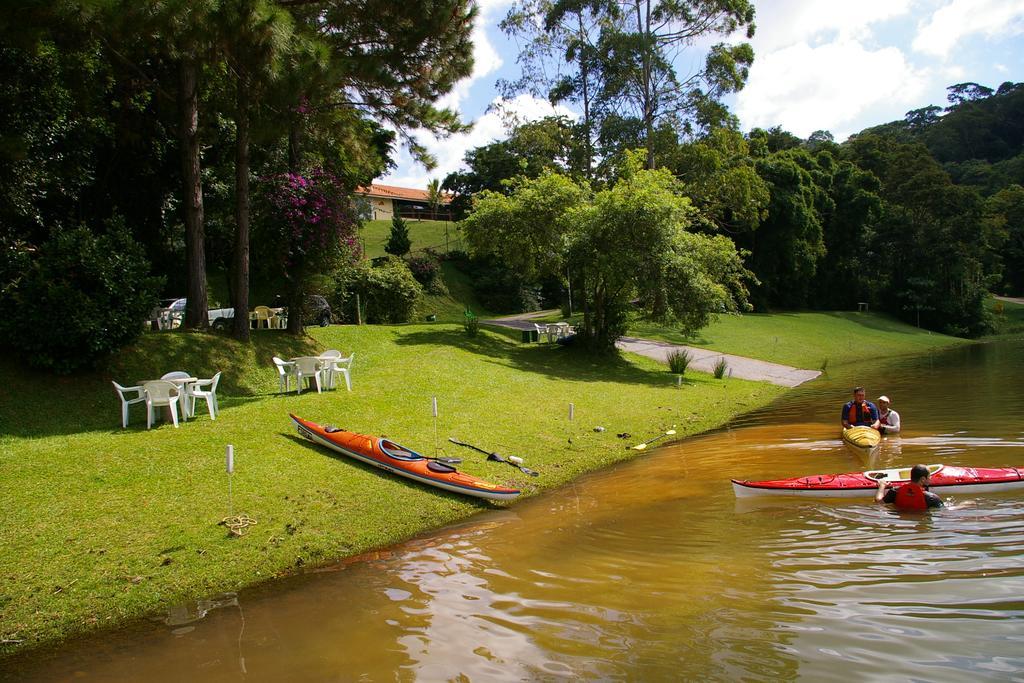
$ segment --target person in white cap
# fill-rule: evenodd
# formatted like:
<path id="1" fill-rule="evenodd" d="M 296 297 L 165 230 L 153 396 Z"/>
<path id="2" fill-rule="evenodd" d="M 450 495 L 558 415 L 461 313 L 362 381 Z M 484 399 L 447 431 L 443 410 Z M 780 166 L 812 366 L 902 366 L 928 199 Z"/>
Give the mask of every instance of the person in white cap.
<path id="1" fill-rule="evenodd" d="M 896 434 L 900 432 L 901 428 L 900 416 L 897 411 L 890 409 L 890 398 L 884 395 L 878 398 L 879 418 L 880 425 L 879 429 L 882 434 Z"/>

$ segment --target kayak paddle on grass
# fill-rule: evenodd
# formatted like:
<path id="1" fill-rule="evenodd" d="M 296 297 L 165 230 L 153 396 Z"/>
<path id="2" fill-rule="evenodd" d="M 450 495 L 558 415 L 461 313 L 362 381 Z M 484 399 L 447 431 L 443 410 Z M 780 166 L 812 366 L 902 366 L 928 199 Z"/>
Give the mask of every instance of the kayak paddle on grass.
<path id="1" fill-rule="evenodd" d="M 530 476 L 539 476 L 539 472 L 533 470 L 523 465 L 512 460 L 516 456 L 511 456 L 507 458 L 495 452 L 488 451 L 473 445 L 458 440 L 453 437 L 449 437 L 449 441 L 455 444 L 472 449 L 487 455 L 487 459 L 508 464 L 512 466 L 516 467 L 524 473 Z"/>
<path id="2" fill-rule="evenodd" d="M 645 442 L 635 445 L 630 449 L 641 451 L 646 449 L 651 444 L 667 436 L 675 435 L 676 431 L 673 424 L 673 428 L 668 430 L 661 434 Z"/>

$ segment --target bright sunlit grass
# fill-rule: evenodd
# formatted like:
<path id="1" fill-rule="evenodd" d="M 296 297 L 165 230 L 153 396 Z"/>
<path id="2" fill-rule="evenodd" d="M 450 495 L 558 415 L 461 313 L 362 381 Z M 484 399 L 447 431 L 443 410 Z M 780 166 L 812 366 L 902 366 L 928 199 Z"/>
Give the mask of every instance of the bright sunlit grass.
<path id="1" fill-rule="evenodd" d="M 0 364 L 0 381 L 11 390 L 0 393 L 0 492 L 5 508 L 0 537 L 0 638 L 25 642 L 1 647 L 7 652 L 145 615 L 182 601 L 234 589 L 298 568 L 382 546 L 491 508 L 492 504 L 432 489 L 338 457 L 296 436 L 287 413 L 358 431 L 385 435 L 427 454 L 436 453 L 429 399 L 439 398 L 438 447 L 465 460 L 461 468 L 494 481 L 521 486 L 527 495 L 562 485 L 580 474 L 638 454 L 625 448 L 676 424 L 680 437 L 719 426 L 736 414 L 762 405 L 784 390 L 774 386 L 693 374 L 681 389 L 662 365 L 640 357 L 600 361 L 555 345 L 523 345 L 489 330 L 469 340 L 459 326 L 438 324 L 394 327 L 333 327 L 311 330 L 313 341 L 299 341 L 277 331 L 257 331 L 250 347 L 216 335 L 177 333 L 148 334 L 103 372 L 84 377 L 58 378 L 30 373 L 18 363 Z M 203 377 L 223 369 L 220 416 L 214 423 L 203 413 L 177 430 L 167 424 L 146 432 L 144 409 L 133 405 L 129 430 L 120 430 L 119 404 L 108 379 L 131 383 L 181 369 Z M 279 395 L 271 355 L 287 357 L 324 348 L 356 353 L 352 391 Z M 259 520 L 242 539 L 231 539 L 217 522 L 229 513 L 223 448 L 235 444 L 234 512 L 245 512 Z M 445 442 L 448 435 L 506 454 L 518 454 L 542 476 L 535 478 Z M 569 402 L 575 403 L 575 422 L 567 421 Z M 627 441 L 615 437 L 620 431 L 633 434 Z"/>
<path id="2" fill-rule="evenodd" d="M 431 248 L 441 253 L 450 250 L 461 249 L 462 245 L 455 221 L 443 221 L 406 219 L 413 251 Z M 388 220 L 374 220 L 364 222 L 359 234 L 363 244 L 366 259 L 385 255 L 384 248 L 389 239 L 392 223 L 389 218 Z"/>
<path id="3" fill-rule="evenodd" d="M 689 345 L 809 369 L 820 369 L 825 362 L 830 366 L 858 362 L 870 362 L 882 356 L 911 354 L 968 342 L 958 338 L 931 332 L 908 325 L 885 315 L 868 312 L 794 312 L 764 314 L 726 315 L 694 335 L 686 336 L 675 330 L 644 321 L 634 321 L 629 328 L 629 335 Z"/>

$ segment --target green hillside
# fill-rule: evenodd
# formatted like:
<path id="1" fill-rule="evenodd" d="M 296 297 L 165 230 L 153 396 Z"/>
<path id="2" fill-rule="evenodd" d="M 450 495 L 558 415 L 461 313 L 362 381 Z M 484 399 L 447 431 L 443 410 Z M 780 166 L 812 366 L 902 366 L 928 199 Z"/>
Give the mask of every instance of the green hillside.
<path id="1" fill-rule="evenodd" d="M 448 250 L 463 249 L 461 238 L 456 223 L 451 221 L 411 220 L 406 221 L 412 243 L 412 251 L 430 248 L 442 253 Z M 385 255 L 384 248 L 388 240 L 391 228 L 391 220 L 374 220 L 365 222 L 360 230 L 360 237 L 366 258 L 373 258 Z"/>

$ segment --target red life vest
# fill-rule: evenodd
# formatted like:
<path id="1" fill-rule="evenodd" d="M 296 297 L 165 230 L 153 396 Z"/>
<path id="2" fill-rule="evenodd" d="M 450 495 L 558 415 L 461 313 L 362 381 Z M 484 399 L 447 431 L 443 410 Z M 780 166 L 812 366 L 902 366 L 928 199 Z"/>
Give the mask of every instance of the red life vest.
<path id="1" fill-rule="evenodd" d="M 897 488 L 893 502 L 895 506 L 902 509 L 917 510 L 924 510 L 928 509 L 928 504 L 923 487 L 914 483 L 906 483 Z"/>
<path id="2" fill-rule="evenodd" d="M 848 412 L 847 420 L 853 427 L 861 423 L 866 423 L 869 427 L 873 422 L 871 411 L 866 402 L 862 403 L 853 402 Z"/>

